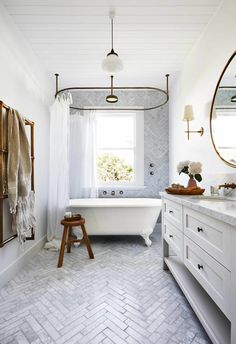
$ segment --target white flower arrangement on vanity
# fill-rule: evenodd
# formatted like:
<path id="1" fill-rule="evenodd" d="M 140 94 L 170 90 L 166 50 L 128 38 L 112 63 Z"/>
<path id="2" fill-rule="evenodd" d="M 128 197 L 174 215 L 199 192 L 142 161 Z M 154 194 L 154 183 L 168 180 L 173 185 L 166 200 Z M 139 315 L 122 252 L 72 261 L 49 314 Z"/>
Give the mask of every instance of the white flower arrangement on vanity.
<path id="1" fill-rule="evenodd" d="M 202 164 L 199 162 L 192 162 L 188 160 L 185 161 L 181 161 L 177 166 L 177 170 L 179 174 L 183 173 L 188 175 L 189 177 L 188 187 L 196 186 L 196 180 L 199 182 L 203 181 L 200 173 L 202 172 Z"/>
<path id="2" fill-rule="evenodd" d="M 189 179 L 187 187 L 185 187 L 182 185 L 173 183 L 170 187 L 166 189 L 167 193 L 181 194 L 188 195 L 197 194 L 195 195 L 204 193 L 205 189 L 203 189 L 197 186 L 197 182 L 195 181 L 201 182 L 202 180 L 201 171 L 202 173 L 202 164 L 199 162 L 195 162 L 187 160 L 186 161 L 182 161 L 178 163 L 177 168 L 179 175 L 182 173 L 189 175 Z"/>

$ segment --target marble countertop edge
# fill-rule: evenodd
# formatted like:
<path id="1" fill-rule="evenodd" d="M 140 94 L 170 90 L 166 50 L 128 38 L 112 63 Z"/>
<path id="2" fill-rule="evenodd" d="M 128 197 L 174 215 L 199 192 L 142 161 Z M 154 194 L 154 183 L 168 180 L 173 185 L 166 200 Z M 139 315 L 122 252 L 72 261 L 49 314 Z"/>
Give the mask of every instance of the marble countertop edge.
<path id="1" fill-rule="evenodd" d="M 175 195 L 169 194 L 165 192 L 160 192 L 160 196 L 169 200 L 185 206 L 192 209 L 200 212 L 204 214 L 209 216 L 236 227 L 236 202 L 235 205 L 235 213 L 232 212 L 234 211 L 230 211 L 219 209 L 219 203 L 214 201 L 211 202 L 211 207 L 207 204 L 198 204 L 195 200 L 191 199 L 191 196 Z M 228 202 L 227 200 L 225 201 L 224 200 L 221 202 Z"/>

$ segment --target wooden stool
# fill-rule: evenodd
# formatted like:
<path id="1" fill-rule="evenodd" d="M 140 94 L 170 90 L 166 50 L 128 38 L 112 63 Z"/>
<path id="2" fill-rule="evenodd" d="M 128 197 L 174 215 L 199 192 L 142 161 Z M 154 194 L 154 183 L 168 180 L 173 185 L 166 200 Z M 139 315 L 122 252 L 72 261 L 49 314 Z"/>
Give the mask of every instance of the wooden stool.
<path id="1" fill-rule="evenodd" d="M 58 264 L 57 266 L 58 268 L 62 266 L 63 264 L 64 253 L 65 245 L 67 245 L 67 253 L 71 253 L 71 244 L 75 242 L 85 243 L 86 245 L 89 256 L 90 259 L 94 259 L 94 256 L 90 243 L 86 230 L 85 225 L 85 220 L 86 219 L 82 218 L 79 220 L 68 220 L 64 219 L 61 221 L 61 225 L 65 226 L 64 227 L 62 238 L 60 251 L 58 260 Z M 72 229 L 73 227 L 77 227 L 80 226 L 82 230 L 83 234 L 83 238 L 81 239 L 75 239 L 72 235 Z"/>

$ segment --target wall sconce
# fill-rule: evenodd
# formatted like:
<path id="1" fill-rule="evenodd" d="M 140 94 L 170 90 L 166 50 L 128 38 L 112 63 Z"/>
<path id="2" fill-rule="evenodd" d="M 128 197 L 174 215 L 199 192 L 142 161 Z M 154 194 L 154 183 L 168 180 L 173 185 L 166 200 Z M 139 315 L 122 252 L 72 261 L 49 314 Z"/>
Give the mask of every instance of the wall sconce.
<path id="1" fill-rule="evenodd" d="M 184 132 L 187 133 L 188 141 L 190 138 L 190 133 L 197 133 L 201 135 L 199 136 L 202 136 L 204 132 L 204 128 L 202 127 L 197 131 L 190 131 L 189 128 L 189 122 L 193 120 L 194 120 L 194 114 L 192 105 L 185 105 L 184 112 L 184 114 L 183 121 L 187 121 L 187 131 Z"/>

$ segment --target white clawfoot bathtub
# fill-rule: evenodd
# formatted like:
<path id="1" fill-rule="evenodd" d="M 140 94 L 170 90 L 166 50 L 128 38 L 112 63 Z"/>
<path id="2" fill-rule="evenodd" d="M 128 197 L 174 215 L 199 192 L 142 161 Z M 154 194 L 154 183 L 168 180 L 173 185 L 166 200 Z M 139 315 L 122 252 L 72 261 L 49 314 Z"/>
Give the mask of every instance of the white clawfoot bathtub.
<path id="1" fill-rule="evenodd" d="M 153 232 L 156 222 L 161 210 L 161 199 L 141 198 L 92 198 L 90 199 L 74 199 L 70 200 L 69 207 L 71 211 L 80 213 L 86 219 L 86 228 L 89 235 L 141 235 L 144 239 L 147 246 L 150 246 L 152 242 L 149 237 L 152 232 Z"/>

